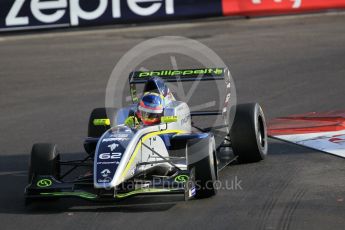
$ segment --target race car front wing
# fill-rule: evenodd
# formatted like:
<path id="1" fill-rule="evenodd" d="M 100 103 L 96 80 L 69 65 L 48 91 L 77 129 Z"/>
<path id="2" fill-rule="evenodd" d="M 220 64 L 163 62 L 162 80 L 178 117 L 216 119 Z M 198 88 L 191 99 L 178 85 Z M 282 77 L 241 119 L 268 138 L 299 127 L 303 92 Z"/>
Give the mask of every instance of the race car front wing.
<path id="1" fill-rule="evenodd" d="M 75 197 L 90 200 L 120 200 L 134 196 L 145 195 L 159 195 L 180 194 L 184 195 L 184 199 L 187 200 L 193 198 L 195 194 L 195 183 L 191 172 L 187 171 L 181 171 L 170 177 L 155 177 L 151 180 L 139 181 L 130 181 L 133 183 L 125 182 L 123 185 L 116 188 L 102 189 L 95 189 L 92 185 L 92 181 L 89 183 L 81 183 L 77 182 L 75 183 L 63 182 L 49 175 L 45 176 L 39 176 L 33 179 L 31 184 L 28 185 L 25 189 L 25 196 L 27 200 L 34 199 L 66 197 Z M 92 180 L 92 176 L 90 176 L 90 180 Z"/>

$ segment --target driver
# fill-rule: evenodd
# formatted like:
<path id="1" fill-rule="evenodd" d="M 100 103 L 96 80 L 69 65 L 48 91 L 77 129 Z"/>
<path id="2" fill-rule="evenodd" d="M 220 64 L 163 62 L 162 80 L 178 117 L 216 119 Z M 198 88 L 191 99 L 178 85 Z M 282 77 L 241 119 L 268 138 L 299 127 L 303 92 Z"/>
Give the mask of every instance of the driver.
<path id="1" fill-rule="evenodd" d="M 132 116 L 129 116 L 125 121 L 125 125 L 132 128 L 138 127 L 140 124 L 140 122 L 145 125 L 148 126 L 159 124 L 161 123 L 161 117 L 163 116 L 164 108 L 164 97 L 161 95 L 157 93 L 151 92 L 147 92 L 149 93 L 145 93 L 138 104 L 137 112 Z"/>

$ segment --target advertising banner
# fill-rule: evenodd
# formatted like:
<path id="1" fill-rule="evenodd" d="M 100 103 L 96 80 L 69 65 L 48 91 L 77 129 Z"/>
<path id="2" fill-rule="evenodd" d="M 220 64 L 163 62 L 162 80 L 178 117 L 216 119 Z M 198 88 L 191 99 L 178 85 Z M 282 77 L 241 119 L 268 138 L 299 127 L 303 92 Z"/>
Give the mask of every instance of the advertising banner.
<path id="1" fill-rule="evenodd" d="M 94 25 L 101 25 L 125 23 L 135 23 L 145 21 L 156 21 L 197 17 L 222 16 L 222 0 L 129 0 L 0 0 L 0 31 L 6 31 L 32 29 L 64 27 L 72 27 Z"/>
<path id="2" fill-rule="evenodd" d="M 278 14 L 293 13 L 297 13 L 313 11 L 329 9 L 345 8 L 345 0 L 223 0 L 223 15 L 229 16 L 232 15 L 255 16 L 264 15 Z"/>
<path id="3" fill-rule="evenodd" d="M 47 28 L 70 27 L 104 25 L 161 21 L 203 17 L 235 15 L 251 16 L 277 14 L 306 12 L 316 10 L 320 10 L 341 8 L 345 8 L 345 0 L 0 0 L 0 32 L 8 31 L 42 29 Z"/>

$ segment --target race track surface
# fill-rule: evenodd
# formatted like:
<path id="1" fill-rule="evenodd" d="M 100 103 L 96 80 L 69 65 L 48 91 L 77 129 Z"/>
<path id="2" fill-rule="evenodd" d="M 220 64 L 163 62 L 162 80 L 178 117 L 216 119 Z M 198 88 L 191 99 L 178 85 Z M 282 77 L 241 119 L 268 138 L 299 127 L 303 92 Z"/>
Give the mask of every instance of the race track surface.
<path id="1" fill-rule="evenodd" d="M 73 157 L 83 151 L 82 142 L 86 135 L 88 115 L 93 108 L 103 106 L 105 90 L 110 73 L 118 60 L 133 46 L 146 39 L 163 35 L 183 36 L 199 40 L 214 50 L 230 66 L 236 84 L 239 103 L 256 101 L 262 104 L 268 118 L 312 111 L 325 111 L 345 108 L 345 14 L 320 14 L 306 16 L 232 20 L 216 20 L 125 29 L 86 30 L 70 32 L 52 32 L 26 36 L 0 37 L 0 229 L 76 229 L 248 229 L 345 229 L 345 160 L 287 143 L 270 140 L 268 160 L 256 164 L 236 165 L 228 167 L 222 171 L 220 177 L 222 182 L 240 181 L 241 188 L 220 191 L 215 198 L 185 202 L 175 198 L 136 198 L 115 205 L 93 204 L 79 200 L 61 200 L 57 202 L 36 204 L 24 207 L 23 192 L 27 180 L 26 173 L 32 142 L 53 142 L 59 144 L 61 152 Z"/>

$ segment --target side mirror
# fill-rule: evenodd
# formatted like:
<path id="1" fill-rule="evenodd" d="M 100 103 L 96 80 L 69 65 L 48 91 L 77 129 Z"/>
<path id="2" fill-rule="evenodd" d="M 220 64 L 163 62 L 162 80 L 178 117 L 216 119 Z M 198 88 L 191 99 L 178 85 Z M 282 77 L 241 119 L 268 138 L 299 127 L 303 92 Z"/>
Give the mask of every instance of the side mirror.
<path id="1" fill-rule="evenodd" d="M 164 123 L 168 123 L 177 122 L 178 119 L 177 116 L 165 116 L 161 117 L 161 122 Z"/>

